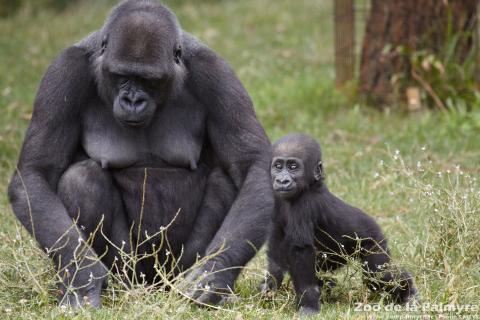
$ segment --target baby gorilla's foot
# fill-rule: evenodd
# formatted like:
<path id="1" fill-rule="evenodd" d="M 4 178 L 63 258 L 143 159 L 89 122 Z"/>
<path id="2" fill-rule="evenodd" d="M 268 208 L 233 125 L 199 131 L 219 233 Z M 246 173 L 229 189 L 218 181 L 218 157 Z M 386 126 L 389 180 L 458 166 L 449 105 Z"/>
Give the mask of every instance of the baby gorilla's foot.
<path id="1" fill-rule="evenodd" d="M 311 307 L 305 306 L 301 306 L 303 307 L 300 307 L 298 312 L 301 317 L 308 317 L 316 315 L 320 312 L 320 309 L 318 309 Z"/>

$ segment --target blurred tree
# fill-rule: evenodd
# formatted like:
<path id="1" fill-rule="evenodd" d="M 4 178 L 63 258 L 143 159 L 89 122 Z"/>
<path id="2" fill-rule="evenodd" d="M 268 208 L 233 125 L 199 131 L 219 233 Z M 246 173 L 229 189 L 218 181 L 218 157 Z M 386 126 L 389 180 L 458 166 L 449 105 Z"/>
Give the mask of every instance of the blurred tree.
<path id="1" fill-rule="evenodd" d="M 411 53 L 425 49 L 438 54 L 444 49 L 449 36 L 460 33 L 464 35 L 456 42 L 454 56 L 460 64 L 472 49 L 476 23 L 477 11 L 479 0 L 372 0 L 370 13 L 363 42 L 360 69 L 360 93 L 376 106 L 383 107 L 391 103 L 394 97 L 395 85 L 395 75 L 401 74 L 406 77 L 404 84 L 409 82 L 414 83 L 415 79 L 411 79 L 411 60 L 406 53 Z M 400 89 L 403 94 L 405 85 Z"/>
<path id="2" fill-rule="evenodd" d="M 21 3 L 21 0 L 1 0 L 0 3 L 0 17 L 4 17 L 9 16 L 16 12 L 16 11 L 19 7 Z"/>
<path id="3" fill-rule="evenodd" d="M 34 13 L 44 9 L 52 9 L 60 11 L 65 9 L 67 6 L 73 4 L 79 0 L 34 0 L 36 1 L 28 0 L 0 0 L 0 17 L 7 17 L 15 14 L 22 7 L 26 8 Z"/>

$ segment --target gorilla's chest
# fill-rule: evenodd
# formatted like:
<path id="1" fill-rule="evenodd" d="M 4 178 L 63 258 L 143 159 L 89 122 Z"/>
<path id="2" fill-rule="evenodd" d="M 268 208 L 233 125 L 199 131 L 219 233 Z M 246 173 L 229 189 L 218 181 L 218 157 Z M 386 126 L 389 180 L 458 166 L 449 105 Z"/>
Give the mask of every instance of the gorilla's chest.
<path id="1" fill-rule="evenodd" d="M 125 168 L 135 166 L 148 166 L 153 167 L 164 166 L 179 167 L 195 169 L 199 160 L 204 140 L 205 116 L 201 108 L 196 108 L 191 104 L 183 104 L 167 105 L 160 109 L 146 128 L 129 128 L 121 125 L 115 121 L 112 114 L 108 108 L 98 103 L 90 105 L 82 120 L 83 127 L 82 138 L 82 145 L 88 156 L 105 167 L 114 168 Z"/>

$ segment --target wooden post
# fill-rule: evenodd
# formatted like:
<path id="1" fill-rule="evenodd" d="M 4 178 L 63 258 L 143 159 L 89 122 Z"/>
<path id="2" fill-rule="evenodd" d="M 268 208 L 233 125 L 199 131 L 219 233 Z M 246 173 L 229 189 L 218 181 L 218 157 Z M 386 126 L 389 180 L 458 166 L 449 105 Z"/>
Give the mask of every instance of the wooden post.
<path id="1" fill-rule="evenodd" d="M 475 53 L 476 57 L 475 62 L 475 77 L 476 85 L 477 89 L 480 89 L 480 2 L 477 6 L 477 10 L 475 18 L 475 33 L 474 37 Z"/>
<path id="2" fill-rule="evenodd" d="M 352 80 L 354 76 L 355 64 L 355 16 L 353 0 L 334 0 L 334 21 L 335 43 L 335 62 L 336 82 L 336 86 L 340 87 L 350 80 Z"/>

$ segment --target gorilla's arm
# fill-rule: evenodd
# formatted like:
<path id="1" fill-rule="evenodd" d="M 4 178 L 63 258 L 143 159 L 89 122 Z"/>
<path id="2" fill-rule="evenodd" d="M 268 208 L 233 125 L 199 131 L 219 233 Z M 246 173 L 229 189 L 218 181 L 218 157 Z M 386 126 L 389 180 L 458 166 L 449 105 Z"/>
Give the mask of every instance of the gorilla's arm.
<path id="1" fill-rule="evenodd" d="M 88 72 L 89 68 L 87 58 L 82 50 L 71 46 L 55 59 L 48 69 L 41 82 L 34 105 L 32 119 L 25 138 L 18 164 L 18 170 L 14 175 L 9 187 L 9 195 L 14 213 L 22 223 L 40 244 L 41 248 L 51 250 L 55 263 L 61 268 L 65 267 L 72 258 L 75 250 L 79 243 L 78 239 L 83 236 L 76 228 L 72 228 L 73 222 L 56 193 L 57 184 L 60 177 L 70 163 L 79 145 L 80 128 L 79 113 L 85 97 L 91 96 L 93 82 Z M 103 276 L 103 271 L 96 266 L 77 273 L 76 280 L 66 279 L 75 283 L 80 279 L 87 280 L 91 271 L 96 276 Z M 69 268 L 72 277 L 75 269 Z"/>
<path id="2" fill-rule="evenodd" d="M 270 185 L 269 166 L 271 151 L 270 143 L 262 127 L 256 117 L 251 100 L 246 91 L 229 66 L 219 57 L 209 49 L 205 48 L 199 50 L 195 55 L 195 63 L 187 61 L 187 66 L 191 76 L 191 87 L 207 109 L 207 130 L 209 142 L 221 164 L 229 174 L 239 191 L 234 202 L 223 223 L 208 247 L 206 253 L 211 254 L 222 248 L 227 249 L 212 259 L 207 267 L 216 270 L 233 267 L 233 269 L 218 274 L 214 281 L 220 286 L 233 286 L 234 281 L 240 270 L 234 267 L 244 266 L 254 255 L 256 251 L 264 242 L 271 212 L 273 208 L 273 196 Z"/>

